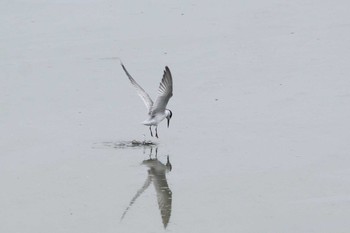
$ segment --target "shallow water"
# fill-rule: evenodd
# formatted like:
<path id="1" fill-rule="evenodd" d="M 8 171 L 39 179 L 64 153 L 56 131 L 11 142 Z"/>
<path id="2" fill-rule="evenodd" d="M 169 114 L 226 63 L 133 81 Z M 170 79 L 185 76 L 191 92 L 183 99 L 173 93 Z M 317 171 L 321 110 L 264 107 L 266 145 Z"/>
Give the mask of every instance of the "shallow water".
<path id="1" fill-rule="evenodd" d="M 344 30 L 349 19 L 347 8 L 341 4 L 293 2 L 282 4 L 271 1 L 232 2 L 194 1 L 183 2 L 143 1 L 77 1 L 54 0 L 42 1 L 0 3 L 1 45 L 0 125 L 0 185 L 0 232 L 126 232 L 286 232 L 348 232 L 350 209 L 349 104 L 349 30 Z M 167 106 L 174 112 L 169 128 L 164 121 L 158 128 L 159 139 L 150 137 L 148 128 L 140 124 L 147 116 L 145 109 L 115 57 L 121 57 L 131 74 L 154 98 L 165 65 L 169 66 L 174 77 L 174 95 Z"/>

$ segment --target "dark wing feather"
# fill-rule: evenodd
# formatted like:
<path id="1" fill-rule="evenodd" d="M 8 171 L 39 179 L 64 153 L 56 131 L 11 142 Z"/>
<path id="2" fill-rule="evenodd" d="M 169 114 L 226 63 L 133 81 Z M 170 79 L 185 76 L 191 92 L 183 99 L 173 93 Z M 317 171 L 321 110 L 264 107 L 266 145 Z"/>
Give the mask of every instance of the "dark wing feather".
<path id="1" fill-rule="evenodd" d="M 165 110 L 169 100 L 173 95 L 173 82 L 171 73 L 169 68 L 166 65 L 164 72 L 163 77 L 159 86 L 158 92 L 158 96 L 151 110 L 151 114 L 155 114 L 155 113 L 164 111 Z"/>

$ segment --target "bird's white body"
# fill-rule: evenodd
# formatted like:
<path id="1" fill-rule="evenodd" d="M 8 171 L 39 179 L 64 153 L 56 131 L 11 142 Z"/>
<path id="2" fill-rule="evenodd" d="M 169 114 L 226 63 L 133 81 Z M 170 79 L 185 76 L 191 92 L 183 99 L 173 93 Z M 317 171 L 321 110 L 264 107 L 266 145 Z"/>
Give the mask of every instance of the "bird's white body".
<path id="1" fill-rule="evenodd" d="M 169 110 L 165 110 L 164 112 L 159 112 L 154 115 L 150 115 L 148 119 L 142 122 L 143 125 L 150 126 L 156 126 L 162 121 L 170 115 L 170 114 Z"/>
<path id="2" fill-rule="evenodd" d="M 148 119 L 142 122 L 143 125 L 150 126 L 156 126 L 167 117 L 165 116 L 167 115 L 159 113 L 154 116 L 152 116 Z"/>
<path id="3" fill-rule="evenodd" d="M 172 116 L 172 112 L 168 109 L 166 109 L 166 105 L 173 94 L 173 87 L 172 76 L 170 70 L 166 65 L 164 72 L 163 77 L 159 86 L 158 92 L 158 96 L 155 102 L 153 102 L 149 95 L 145 91 L 132 77 L 128 72 L 123 64 L 121 64 L 125 72 L 133 86 L 135 87 L 138 94 L 141 98 L 145 104 L 148 111 L 149 118 L 141 123 L 149 127 L 152 137 L 153 135 L 152 131 L 150 126 L 155 126 L 156 136 L 158 138 L 157 128 L 158 124 L 166 118 L 167 118 L 168 122 L 168 128 L 169 126 L 169 122 Z"/>

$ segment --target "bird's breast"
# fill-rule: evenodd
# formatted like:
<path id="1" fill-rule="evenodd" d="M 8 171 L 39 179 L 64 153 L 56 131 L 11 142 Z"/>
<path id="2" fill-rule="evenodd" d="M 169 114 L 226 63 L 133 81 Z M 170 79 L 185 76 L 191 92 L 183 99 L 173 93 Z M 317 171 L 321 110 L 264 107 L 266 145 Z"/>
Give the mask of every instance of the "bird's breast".
<path id="1" fill-rule="evenodd" d="M 151 116 L 146 120 L 141 123 L 148 126 L 154 126 L 154 125 L 156 126 L 157 125 L 166 118 L 166 115 L 164 114 L 158 114 Z"/>

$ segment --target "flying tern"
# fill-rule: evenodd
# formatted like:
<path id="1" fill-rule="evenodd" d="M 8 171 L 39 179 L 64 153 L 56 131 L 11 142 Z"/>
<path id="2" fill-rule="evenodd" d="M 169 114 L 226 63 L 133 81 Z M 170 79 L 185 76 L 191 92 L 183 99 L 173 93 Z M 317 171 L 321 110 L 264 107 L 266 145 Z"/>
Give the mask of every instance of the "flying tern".
<path id="1" fill-rule="evenodd" d="M 136 89 L 137 93 L 141 98 L 145 104 L 148 111 L 148 119 L 147 119 L 141 123 L 149 127 L 150 133 L 153 138 L 152 128 L 150 127 L 155 126 L 155 136 L 158 138 L 157 128 L 159 123 L 166 118 L 167 120 L 167 127 L 169 127 L 170 120 L 172 117 L 172 111 L 166 108 L 169 100 L 173 95 L 173 85 L 172 76 L 169 68 L 166 65 L 164 72 L 163 77 L 160 83 L 158 91 L 158 96 L 155 102 L 154 102 L 147 93 L 133 78 L 129 73 L 122 62 L 121 65 L 132 84 Z"/>

